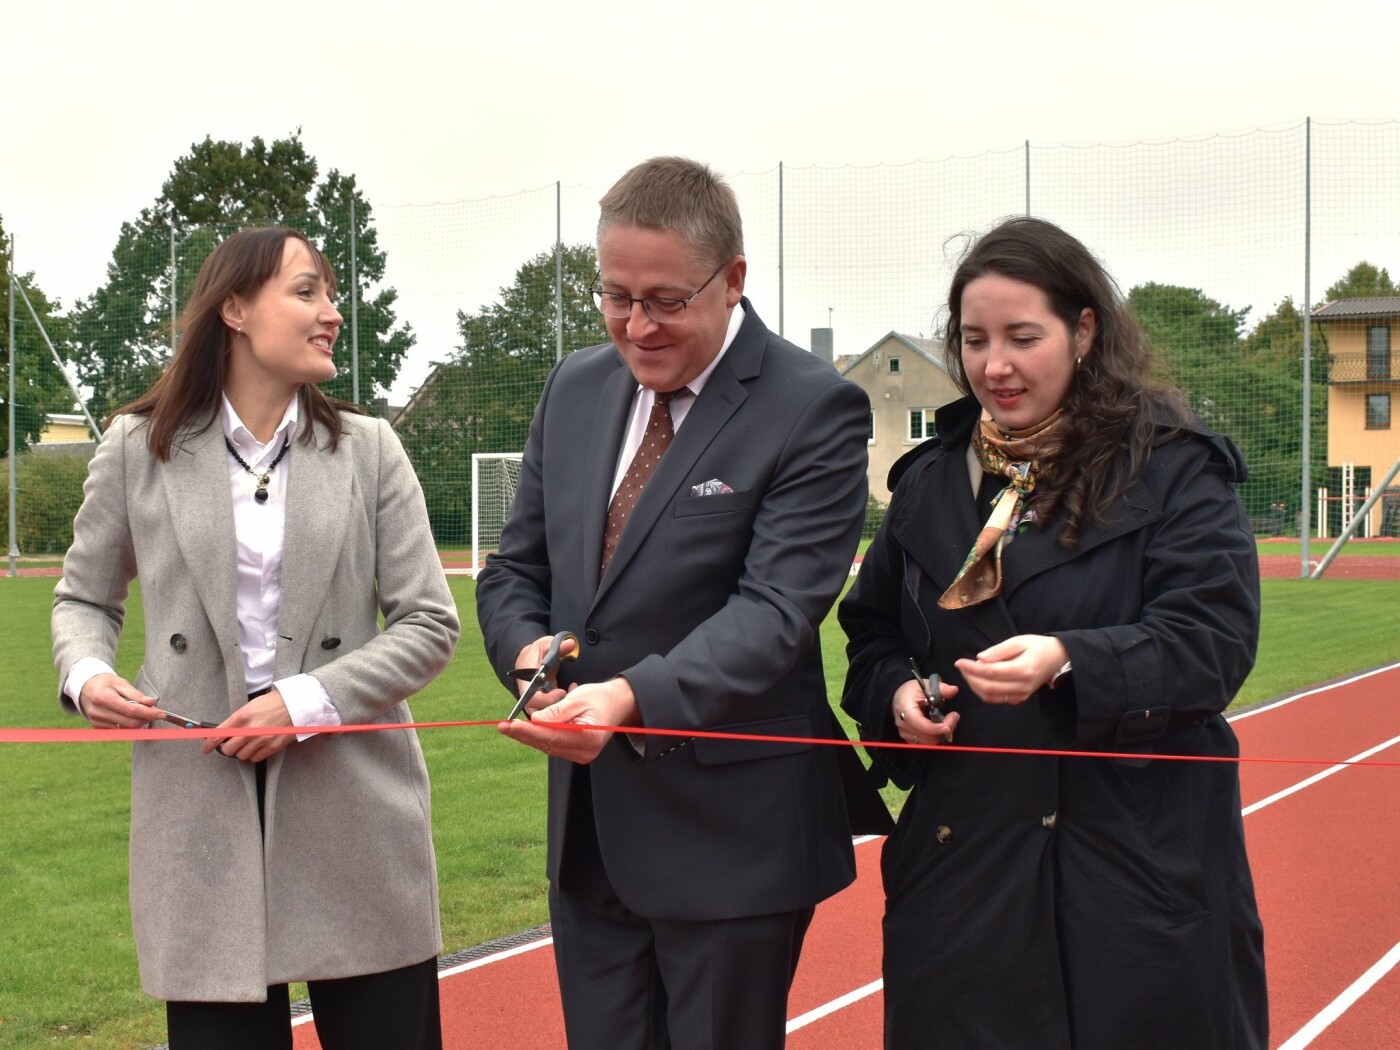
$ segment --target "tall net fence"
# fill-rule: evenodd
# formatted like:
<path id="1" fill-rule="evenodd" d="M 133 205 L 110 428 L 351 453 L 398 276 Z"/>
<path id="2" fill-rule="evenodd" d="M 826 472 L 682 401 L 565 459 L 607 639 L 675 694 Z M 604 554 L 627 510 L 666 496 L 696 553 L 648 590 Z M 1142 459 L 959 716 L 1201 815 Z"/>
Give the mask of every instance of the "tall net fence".
<path id="1" fill-rule="evenodd" d="M 763 321 L 800 345 L 811 345 L 814 330 L 829 330 L 838 365 L 857 358 L 892 333 L 928 342 L 939 333 L 948 281 L 968 238 L 1006 216 L 1030 213 L 1058 223 L 1085 242 L 1107 264 L 1196 410 L 1242 445 L 1252 472 L 1241 493 L 1259 532 L 1337 534 L 1344 517 L 1400 456 L 1400 431 L 1391 428 L 1389 405 L 1400 375 L 1389 355 L 1390 327 L 1400 327 L 1400 313 L 1348 322 L 1309 312 L 1330 299 L 1395 297 L 1400 260 L 1400 123 L 1300 124 L 1164 142 L 1079 147 L 1038 145 L 896 165 L 793 167 L 729 173 L 746 222 L 747 293 Z M 334 201 L 282 218 L 323 242 L 340 279 L 346 324 L 337 351 L 342 371 L 331 392 L 390 416 L 420 475 L 438 542 L 453 549 L 471 545 L 473 454 L 520 452 L 545 376 L 560 356 L 606 338 L 586 291 L 597 265 L 592 244 L 603 185 L 549 185 L 511 195 L 438 204 L 360 207 L 353 219 Z M 171 289 L 178 303 L 223 228 L 172 226 L 119 245 L 111 284 L 46 320 L 96 416 L 135 395 L 169 355 Z M 24 550 L 62 549 L 73 510 L 31 478 L 18 487 Z M 55 368 L 22 304 L 16 334 L 17 362 L 35 374 Z M 1377 504 L 1374 532 L 1398 527 L 1400 498 Z M 76 407 L 50 375 L 48 413 L 59 417 Z M 875 399 L 875 412 L 903 414 L 936 406 Z M 1304 418 L 1304 329 L 1312 356 L 1310 400 Z M 358 369 L 351 375 L 351 310 L 357 312 Z"/>

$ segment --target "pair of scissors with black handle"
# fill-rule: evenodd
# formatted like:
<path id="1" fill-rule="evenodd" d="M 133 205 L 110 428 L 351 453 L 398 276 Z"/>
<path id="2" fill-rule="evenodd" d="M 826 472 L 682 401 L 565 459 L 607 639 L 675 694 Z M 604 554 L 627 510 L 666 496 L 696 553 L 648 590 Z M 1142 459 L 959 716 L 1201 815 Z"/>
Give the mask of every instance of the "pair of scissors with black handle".
<path id="1" fill-rule="evenodd" d="M 511 711 L 507 720 L 512 720 L 523 714 L 526 719 L 531 717 L 525 706 L 536 694 L 549 685 L 550 678 L 556 674 L 563 660 L 577 659 L 579 652 L 578 638 L 571 632 L 566 631 L 556 634 L 553 638 L 540 667 L 532 672 L 528 669 L 517 669 L 511 673 L 520 677 L 531 674 L 528 684 Z M 573 641 L 573 648 L 568 654 L 562 654 L 560 650 L 566 641 Z"/>

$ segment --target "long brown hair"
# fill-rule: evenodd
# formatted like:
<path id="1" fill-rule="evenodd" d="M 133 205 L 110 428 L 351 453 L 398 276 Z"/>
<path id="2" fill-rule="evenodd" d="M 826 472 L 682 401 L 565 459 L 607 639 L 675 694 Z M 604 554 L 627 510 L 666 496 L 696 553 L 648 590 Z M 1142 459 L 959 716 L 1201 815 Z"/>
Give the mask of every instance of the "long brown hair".
<path id="1" fill-rule="evenodd" d="M 145 393 L 131 403 L 115 410 L 104 422 L 104 428 L 124 413 L 148 417 L 148 447 L 157 458 L 168 462 L 176 435 L 189 428 L 201 433 L 216 421 L 227 374 L 231 334 L 219 310 L 231 294 L 251 299 L 281 268 L 286 242 L 291 237 L 304 244 L 333 296 L 337 285 L 325 256 L 298 231 L 280 226 L 244 230 L 227 238 L 210 254 L 199 271 L 190 300 L 181 313 L 177 327 L 179 338 L 176 351 L 165 371 Z M 361 412 L 359 406 L 328 397 L 313 384 L 303 383 L 298 393 L 302 417 L 320 424 L 329 432 L 332 451 L 344 431 L 340 412 Z M 312 426 L 302 426 L 302 442 L 308 445 L 315 441 Z"/>
<path id="2" fill-rule="evenodd" d="M 1029 217 L 1015 217 L 1002 222 L 978 239 L 967 251 L 956 270 L 948 296 L 948 320 L 944 330 L 944 360 L 950 374 L 964 395 L 973 393 L 962 360 L 962 292 L 974 279 L 991 273 L 1028 283 L 1043 291 L 1054 314 L 1073 332 L 1085 307 L 1093 310 L 1098 324 L 1092 347 L 1077 370 L 1063 404 L 1070 432 L 1062 453 L 1043 468 L 1035 489 L 1042 508 L 1036 518 L 1044 523 L 1063 502 L 1067 517 L 1059 539 L 1072 546 L 1086 520 L 1102 524 L 1108 505 L 1139 475 L 1163 426 L 1169 429 L 1185 426 L 1190 416 L 1181 393 L 1161 379 L 1162 369 L 1113 278 L 1081 242 L 1052 223 Z M 1126 469 L 1121 468 L 1122 451 L 1129 453 Z"/>

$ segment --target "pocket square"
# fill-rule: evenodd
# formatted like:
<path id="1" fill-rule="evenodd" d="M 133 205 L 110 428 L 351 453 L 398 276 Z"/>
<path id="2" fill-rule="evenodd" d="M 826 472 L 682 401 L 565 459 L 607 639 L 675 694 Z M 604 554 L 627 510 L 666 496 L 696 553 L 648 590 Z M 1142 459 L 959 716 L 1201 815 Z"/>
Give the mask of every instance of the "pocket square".
<path id="1" fill-rule="evenodd" d="M 708 496 L 730 493 L 734 491 L 731 486 L 717 479 L 712 479 L 691 487 L 691 496 L 695 497 Z"/>

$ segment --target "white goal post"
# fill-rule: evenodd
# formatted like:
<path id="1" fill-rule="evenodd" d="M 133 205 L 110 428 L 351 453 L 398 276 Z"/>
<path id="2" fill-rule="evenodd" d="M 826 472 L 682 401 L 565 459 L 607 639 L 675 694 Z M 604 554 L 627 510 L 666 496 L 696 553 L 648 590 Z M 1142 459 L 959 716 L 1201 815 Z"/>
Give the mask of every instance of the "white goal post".
<path id="1" fill-rule="evenodd" d="M 506 517 L 514 499 L 523 456 L 522 452 L 473 453 L 471 471 L 472 502 L 471 506 L 472 554 L 470 574 L 475 579 L 483 565 L 486 554 L 496 549 Z"/>

